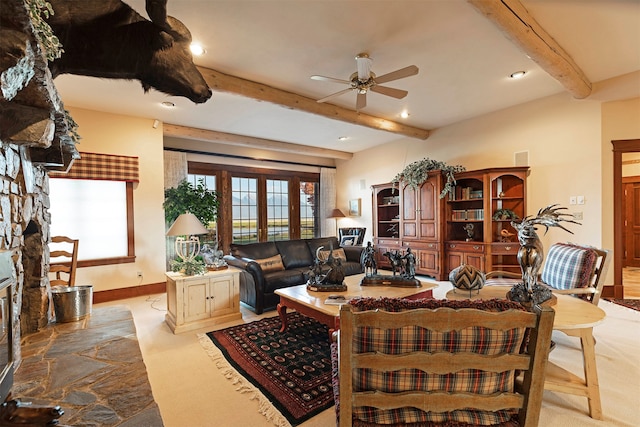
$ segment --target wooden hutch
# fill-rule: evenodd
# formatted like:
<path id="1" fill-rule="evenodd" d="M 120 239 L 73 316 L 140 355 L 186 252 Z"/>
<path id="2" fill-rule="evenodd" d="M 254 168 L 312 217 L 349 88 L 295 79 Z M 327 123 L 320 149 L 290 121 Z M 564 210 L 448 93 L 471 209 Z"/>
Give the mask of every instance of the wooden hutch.
<path id="1" fill-rule="evenodd" d="M 440 171 L 430 172 L 427 180 L 417 189 L 402 183 L 396 189 L 390 183 L 373 186 L 373 229 L 378 265 L 382 268 L 390 268 L 388 260 L 383 254 L 388 251 L 405 252 L 409 246 L 416 256 L 416 273 L 433 277 L 437 280 L 447 280 L 450 271 L 463 263 L 473 265 L 483 271 L 500 270 L 520 271 L 516 258 L 519 244 L 509 215 L 500 217 L 500 213 L 512 213 L 522 219 L 526 214 L 526 179 L 529 167 L 506 167 L 463 172 L 456 174 L 456 184 L 452 192 L 442 200 L 440 196 L 445 180 Z"/>

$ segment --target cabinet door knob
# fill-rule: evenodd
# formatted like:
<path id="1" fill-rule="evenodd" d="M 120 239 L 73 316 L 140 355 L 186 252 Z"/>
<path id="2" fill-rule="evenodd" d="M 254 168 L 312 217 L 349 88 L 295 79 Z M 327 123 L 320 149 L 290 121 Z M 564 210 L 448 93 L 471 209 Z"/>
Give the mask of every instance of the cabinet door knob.
<path id="1" fill-rule="evenodd" d="M 457 246 L 454 244 L 450 244 L 449 248 L 450 246 L 450 248 L 454 248 Z"/>
<path id="2" fill-rule="evenodd" d="M 511 250 L 511 246 L 505 246 L 505 250 L 510 251 Z"/>
<path id="3" fill-rule="evenodd" d="M 480 246 L 476 245 L 475 246 L 474 244 L 473 249 L 476 250 L 480 249 Z"/>

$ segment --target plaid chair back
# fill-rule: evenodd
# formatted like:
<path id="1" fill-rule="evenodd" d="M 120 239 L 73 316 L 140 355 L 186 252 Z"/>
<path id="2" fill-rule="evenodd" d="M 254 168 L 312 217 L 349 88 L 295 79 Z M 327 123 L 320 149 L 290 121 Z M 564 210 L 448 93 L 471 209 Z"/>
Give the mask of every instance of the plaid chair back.
<path id="1" fill-rule="evenodd" d="M 518 304 L 500 300 L 482 301 L 397 300 L 389 299 L 359 299 L 341 307 L 341 326 L 339 340 L 339 375 L 337 389 L 340 397 L 339 426 L 406 425 L 434 426 L 475 425 L 537 425 L 541 403 L 545 368 L 548 355 L 554 312 L 548 308 L 528 312 Z M 524 373 L 522 390 L 516 390 L 515 380 L 519 371 Z"/>

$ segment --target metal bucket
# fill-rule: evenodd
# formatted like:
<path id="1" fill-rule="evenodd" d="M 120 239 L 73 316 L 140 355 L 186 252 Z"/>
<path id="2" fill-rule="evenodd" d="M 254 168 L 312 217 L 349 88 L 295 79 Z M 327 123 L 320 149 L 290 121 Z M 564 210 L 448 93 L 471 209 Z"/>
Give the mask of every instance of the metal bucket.
<path id="1" fill-rule="evenodd" d="M 70 322 L 80 320 L 91 314 L 92 306 L 92 285 L 80 285 L 78 286 L 58 286 L 52 287 L 52 293 L 54 309 L 57 323 Z"/>

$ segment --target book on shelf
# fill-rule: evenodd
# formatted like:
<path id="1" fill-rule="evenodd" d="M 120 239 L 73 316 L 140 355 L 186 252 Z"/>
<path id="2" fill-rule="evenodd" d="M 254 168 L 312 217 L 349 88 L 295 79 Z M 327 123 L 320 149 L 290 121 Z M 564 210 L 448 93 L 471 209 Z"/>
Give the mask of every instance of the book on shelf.
<path id="1" fill-rule="evenodd" d="M 452 210 L 452 221 L 476 220 L 484 220 L 484 209 L 467 209 L 465 210 Z"/>

